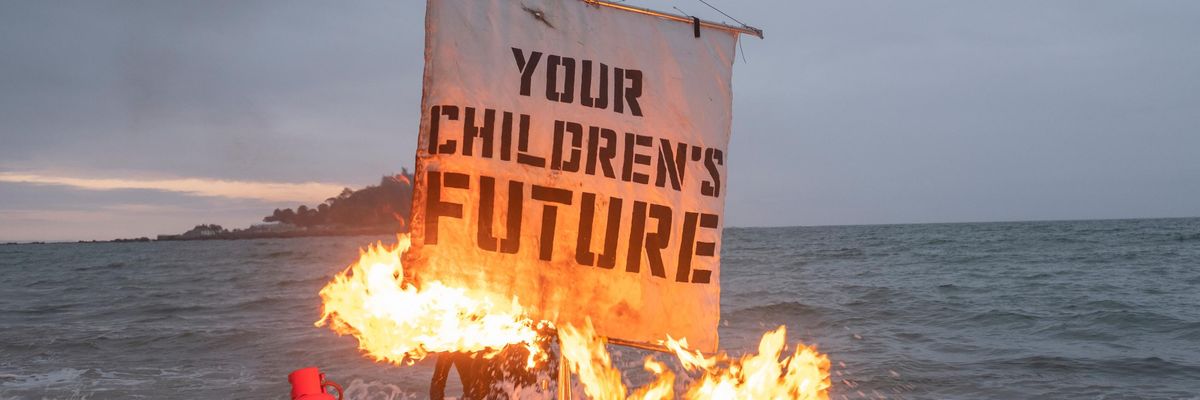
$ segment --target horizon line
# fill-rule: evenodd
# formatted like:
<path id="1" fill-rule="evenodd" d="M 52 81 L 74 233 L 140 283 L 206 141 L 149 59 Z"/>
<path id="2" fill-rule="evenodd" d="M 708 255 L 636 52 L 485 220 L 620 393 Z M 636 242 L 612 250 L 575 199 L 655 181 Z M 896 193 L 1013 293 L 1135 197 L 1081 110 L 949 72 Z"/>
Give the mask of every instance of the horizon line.
<path id="1" fill-rule="evenodd" d="M 878 223 L 799 225 L 747 226 L 726 226 L 722 229 L 775 229 L 798 228 L 845 227 L 892 226 L 925 225 L 989 224 L 1018 223 L 1057 223 L 1103 221 L 1165 220 L 1184 219 L 1196 219 L 1200 216 L 1172 216 L 1170 217 L 1126 217 L 1104 218 L 1053 219 L 1005 220 L 979 221 L 931 222 Z M 13 240 L 3 241 L 0 245 L 51 244 L 60 244 L 101 243 L 112 242 L 119 239 L 137 239 L 135 238 L 114 238 L 106 240 L 62 239 L 40 240 Z M 254 239 L 227 239 L 231 240 L 256 240 Z M 314 237 L 332 237 L 330 236 L 310 236 Z M 152 237 L 151 241 L 158 241 Z M 350 236 L 362 236 L 360 235 L 346 235 Z"/>

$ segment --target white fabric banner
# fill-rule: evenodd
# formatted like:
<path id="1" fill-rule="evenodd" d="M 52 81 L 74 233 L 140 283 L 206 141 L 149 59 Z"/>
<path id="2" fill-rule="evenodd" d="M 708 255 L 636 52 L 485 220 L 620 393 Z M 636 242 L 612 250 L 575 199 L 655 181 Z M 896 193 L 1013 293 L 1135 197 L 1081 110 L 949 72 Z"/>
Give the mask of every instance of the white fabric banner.
<path id="1" fill-rule="evenodd" d="M 407 263 L 419 278 L 459 284 L 515 298 L 537 318 L 580 325 L 588 317 L 602 336 L 651 345 L 667 337 L 687 338 L 695 349 L 716 351 L 720 301 L 719 251 L 725 194 L 727 152 L 731 123 L 731 71 L 737 33 L 705 28 L 697 39 L 691 24 L 569 0 L 436 0 L 428 2 L 424 86 L 412 221 L 413 250 Z"/>

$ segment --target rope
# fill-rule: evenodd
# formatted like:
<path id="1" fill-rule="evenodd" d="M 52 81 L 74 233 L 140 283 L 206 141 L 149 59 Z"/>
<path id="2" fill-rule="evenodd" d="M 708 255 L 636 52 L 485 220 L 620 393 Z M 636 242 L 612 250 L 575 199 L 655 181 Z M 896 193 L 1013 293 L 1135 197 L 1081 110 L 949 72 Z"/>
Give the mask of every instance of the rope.
<path id="1" fill-rule="evenodd" d="M 726 13 L 712 5 L 704 0 L 697 0 L 700 2 L 718 12 L 723 15 L 740 24 L 744 27 L 748 27 L 750 26 Z"/>

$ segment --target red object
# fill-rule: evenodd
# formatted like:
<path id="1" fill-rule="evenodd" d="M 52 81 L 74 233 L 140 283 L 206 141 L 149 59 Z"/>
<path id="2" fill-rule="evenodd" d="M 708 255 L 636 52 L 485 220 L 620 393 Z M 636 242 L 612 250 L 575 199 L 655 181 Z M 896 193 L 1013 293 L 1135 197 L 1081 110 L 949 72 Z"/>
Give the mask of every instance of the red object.
<path id="1" fill-rule="evenodd" d="M 342 400 L 343 395 L 343 391 L 341 386 L 334 382 L 325 380 L 325 374 L 321 373 L 317 367 L 307 367 L 293 371 L 288 377 L 288 381 L 292 384 L 291 397 L 292 400 L 333 400 L 336 398 L 324 391 L 326 386 L 331 386 L 337 389 L 337 400 Z"/>

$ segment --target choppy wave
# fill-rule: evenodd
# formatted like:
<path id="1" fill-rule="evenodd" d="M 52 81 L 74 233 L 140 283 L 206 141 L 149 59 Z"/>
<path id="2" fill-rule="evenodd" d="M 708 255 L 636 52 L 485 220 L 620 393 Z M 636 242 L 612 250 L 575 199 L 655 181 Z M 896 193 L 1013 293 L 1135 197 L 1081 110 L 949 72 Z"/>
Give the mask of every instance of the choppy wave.
<path id="1" fill-rule="evenodd" d="M 1200 219 L 1069 222 L 728 229 L 723 243 L 721 345 L 732 353 L 754 349 L 762 332 L 784 323 L 791 339 L 816 344 L 834 360 L 834 398 L 1195 398 L 1200 391 L 1200 237 Z M 312 326 L 321 309 L 315 292 L 372 240 L 365 238 L 305 238 L 276 240 L 34 246 L 5 246 L 0 262 L 0 356 L 0 399 L 244 398 L 249 399 L 287 399 L 287 372 L 314 364 L 347 387 L 348 399 L 424 399 L 432 367 L 427 362 L 404 368 L 374 363 L 358 354 L 355 341 Z M 617 360 L 636 381 L 645 351 L 616 350 Z"/>

